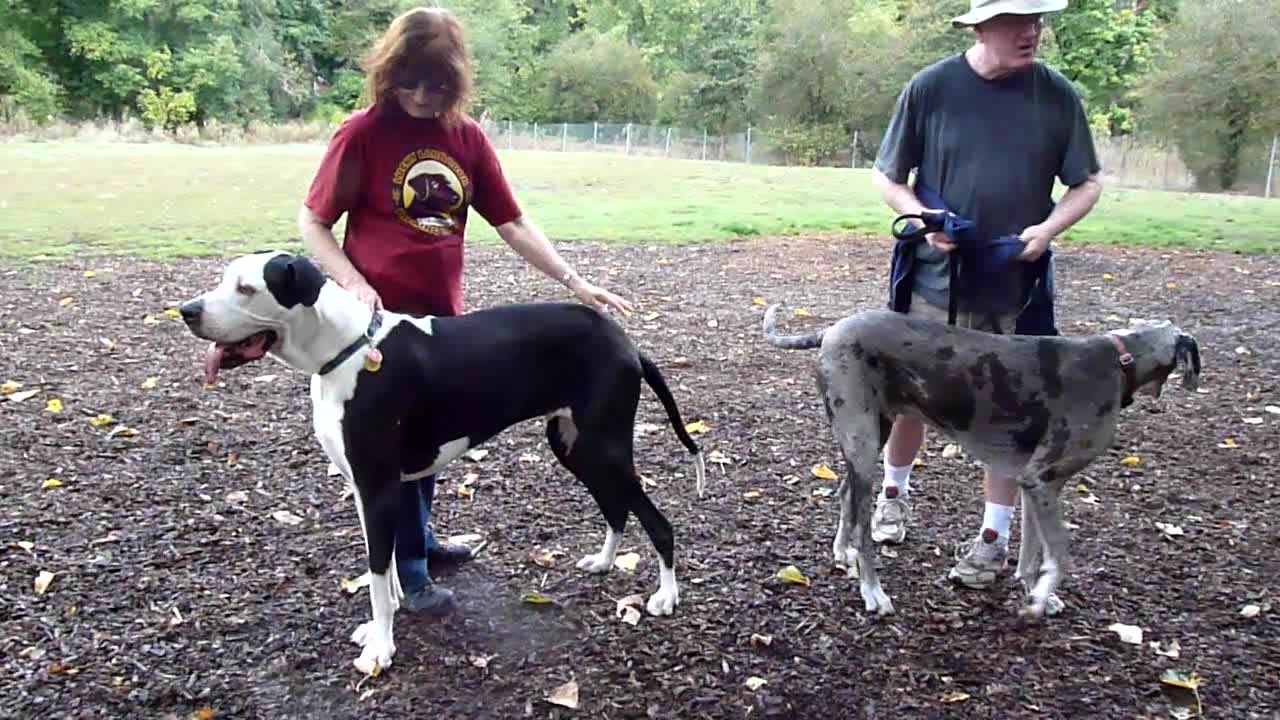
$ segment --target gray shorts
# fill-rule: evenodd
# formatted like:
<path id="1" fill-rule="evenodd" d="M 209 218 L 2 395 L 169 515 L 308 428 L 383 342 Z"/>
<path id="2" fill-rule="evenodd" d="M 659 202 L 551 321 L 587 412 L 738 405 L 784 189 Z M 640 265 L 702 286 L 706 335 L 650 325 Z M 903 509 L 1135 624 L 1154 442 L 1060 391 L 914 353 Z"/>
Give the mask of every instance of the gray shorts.
<path id="1" fill-rule="evenodd" d="M 1013 334 L 1016 326 L 1017 314 L 1007 314 L 1003 315 L 988 313 L 971 312 L 959 310 L 956 316 L 956 325 L 989 333 L 1006 334 Z M 948 323 L 948 310 L 944 307 L 940 308 L 931 304 L 918 293 L 913 292 L 907 314 L 943 323 Z"/>

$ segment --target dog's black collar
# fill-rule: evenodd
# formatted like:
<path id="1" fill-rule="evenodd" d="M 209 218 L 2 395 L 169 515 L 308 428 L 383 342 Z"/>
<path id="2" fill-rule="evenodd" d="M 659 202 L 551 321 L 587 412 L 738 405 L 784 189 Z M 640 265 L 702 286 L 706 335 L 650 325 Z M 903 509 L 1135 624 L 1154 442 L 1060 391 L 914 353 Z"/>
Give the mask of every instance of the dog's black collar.
<path id="1" fill-rule="evenodd" d="M 333 358 L 320 368 L 318 375 L 324 375 L 330 372 L 347 359 L 363 345 L 370 344 L 374 335 L 381 326 L 382 318 L 378 311 L 374 311 L 365 333 L 348 345 Z"/>

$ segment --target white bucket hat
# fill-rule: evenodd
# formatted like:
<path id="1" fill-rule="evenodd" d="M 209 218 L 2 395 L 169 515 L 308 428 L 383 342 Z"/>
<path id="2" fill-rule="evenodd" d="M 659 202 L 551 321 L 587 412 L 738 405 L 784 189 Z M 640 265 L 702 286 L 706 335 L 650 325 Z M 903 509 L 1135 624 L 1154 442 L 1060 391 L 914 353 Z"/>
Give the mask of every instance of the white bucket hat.
<path id="1" fill-rule="evenodd" d="M 1027 15 L 1057 12 L 1066 8 L 1069 0 L 970 0 L 970 11 L 952 19 L 953 27 L 968 27 L 984 22 L 998 15 L 1004 14 Z"/>

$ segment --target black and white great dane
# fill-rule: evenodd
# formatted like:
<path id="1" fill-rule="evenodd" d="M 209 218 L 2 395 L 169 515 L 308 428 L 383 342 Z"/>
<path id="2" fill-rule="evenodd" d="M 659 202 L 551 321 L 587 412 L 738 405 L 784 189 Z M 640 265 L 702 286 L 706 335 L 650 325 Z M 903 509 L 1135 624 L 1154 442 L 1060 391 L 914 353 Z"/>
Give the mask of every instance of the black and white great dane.
<path id="1" fill-rule="evenodd" d="M 350 638 L 363 649 L 354 666 L 368 674 L 391 665 L 394 653 L 393 618 L 403 596 L 393 562 L 398 483 L 437 473 L 454 459 L 520 421 L 546 416 L 546 437 L 555 456 L 585 485 L 604 515 L 608 531 L 600 552 L 582 558 L 577 567 L 596 574 L 611 570 L 629 512 L 635 514 L 656 550 L 660 565 L 659 587 L 646 603 L 649 614 L 668 615 L 678 603 L 672 526 L 643 490 L 633 463 L 633 433 L 642 379 L 658 396 L 678 437 L 694 458 L 697 492 L 702 494 L 706 475 L 703 454 L 687 432 L 664 377 L 611 317 L 575 302 L 502 305 L 454 317 L 418 317 L 384 311 L 373 312 L 302 256 L 272 250 L 233 259 L 216 287 L 180 305 L 180 312 L 193 335 L 212 342 L 206 356 L 206 383 L 215 381 L 218 371 L 269 356 L 310 375 L 314 430 L 321 446 L 354 490 L 369 562 L 372 620 L 358 627 Z"/>

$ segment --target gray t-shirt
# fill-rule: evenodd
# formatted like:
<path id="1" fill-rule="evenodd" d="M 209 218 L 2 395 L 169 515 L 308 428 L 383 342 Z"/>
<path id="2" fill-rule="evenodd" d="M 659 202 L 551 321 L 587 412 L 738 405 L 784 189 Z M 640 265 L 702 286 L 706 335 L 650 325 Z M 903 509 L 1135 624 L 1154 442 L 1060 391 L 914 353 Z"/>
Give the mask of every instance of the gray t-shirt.
<path id="1" fill-rule="evenodd" d="M 903 88 L 874 165 L 894 182 L 907 183 L 910 171 L 917 168 L 917 180 L 941 195 L 948 210 L 975 221 L 978 238 L 987 241 L 1021 233 L 1026 227 L 1045 221 L 1055 205 L 1052 199 L 1055 175 L 1066 187 L 1079 184 L 1101 169 L 1083 104 L 1071 83 L 1059 72 L 1037 61 L 1030 70 L 996 80 L 985 80 L 974 71 L 962 53 L 932 64 L 917 73 Z M 916 292 L 938 307 L 947 307 L 948 255 L 922 242 L 918 249 L 913 278 Z M 1016 309 L 1029 281 L 1026 272 L 1011 273 L 1007 286 L 982 293 L 998 306 L 972 309 L 1004 313 Z"/>

